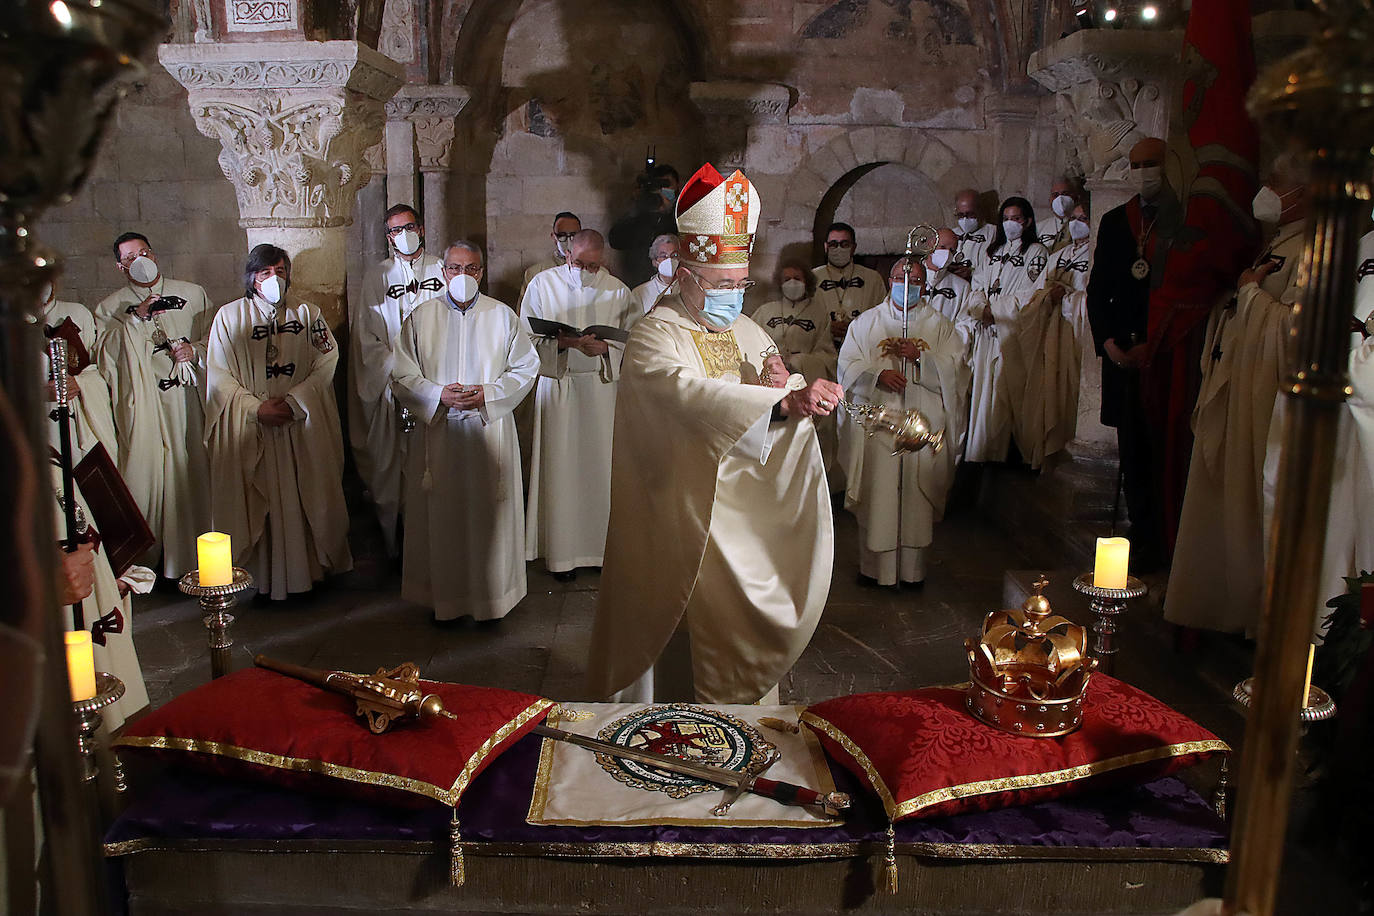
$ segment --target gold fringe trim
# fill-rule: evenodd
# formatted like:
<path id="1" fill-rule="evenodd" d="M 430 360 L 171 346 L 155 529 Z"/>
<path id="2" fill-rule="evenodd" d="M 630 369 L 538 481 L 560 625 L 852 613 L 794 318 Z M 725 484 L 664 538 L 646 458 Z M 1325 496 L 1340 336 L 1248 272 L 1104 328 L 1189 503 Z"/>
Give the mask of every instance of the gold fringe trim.
<path id="1" fill-rule="evenodd" d="M 889 823 L 886 832 L 887 844 L 885 856 L 885 866 L 887 882 L 887 890 L 890 895 L 897 895 L 899 887 L 898 870 L 896 859 L 895 840 L 895 832 L 893 824 Z"/>
<path id="2" fill-rule="evenodd" d="M 831 723 L 807 711 L 801 720 L 821 731 L 841 746 L 859 765 L 882 802 L 890 819 L 896 821 L 941 802 L 1016 789 L 1045 787 L 1070 782 L 1145 762 L 1211 751 L 1229 754 L 1231 749 L 1225 742 L 1218 740 L 1187 742 L 1159 747 L 1064 769 L 1043 773 L 1019 775 L 956 785 L 937 789 L 898 803 L 870 759 L 850 738 Z"/>
<path id="3" fill-rule="evenodd" d="M 450 829 L 450 887 L 462 887 L 465 883 L 465 863 L 461 837 L 460 823 L 457 814 L 456 808 L 454 808 Z"/>
<path id="4" fill-rule="evenodd" d="M 818 844 L 756 844 L 645 842 L 624 843 L 484 842 L 468 844 L 465 854 L 498 857 L 559 856 L 569 858 L 778 858 L 796 860 L 817 860 L 883 853 L 885 842 L 866 840 Z M 1230 858 L 1227 849 L 1196 847 L 1059 847 L 940 843 L 896 843 L 894 853 L 921 858 L 993 861 L 1042 861 L 1047 860 L 1226 864 Z M 248 840 L 172 839 L 149 837 L 104 844 L 104 854 L 111 858 L 150 852 L 177 853 L 212 853 L 377 854 L 420 855 L 433 854 L 432 841 L 324 840 Z"/>
<path id="5" fill-rule="evenodd" d="M 114 746 L 142 747 L 164 750 L 177 750 L 215 755 L 278 769 L 319 774 L 347 781 L 406 791 L 433 799 L 448 806 L 455 807 L 476 771 L 497 746 L 553 705 L 551 700 L 539 699 L 501 727 L 472 754 L 452 786 L 446 788 L 413 778 L 375 772 L 314 759 L 292 757 L 260 751 L 226 743 L 189 738 L 147 737 L 123 737 L 113 742 Z"/>

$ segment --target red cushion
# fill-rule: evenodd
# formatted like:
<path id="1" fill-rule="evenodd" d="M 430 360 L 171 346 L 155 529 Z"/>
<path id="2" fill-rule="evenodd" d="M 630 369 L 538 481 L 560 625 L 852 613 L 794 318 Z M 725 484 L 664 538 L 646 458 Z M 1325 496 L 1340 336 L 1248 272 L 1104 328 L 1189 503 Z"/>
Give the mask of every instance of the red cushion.
<path id="1" fill-rule="evenodd" d="M 337 785 L 408 792 L 454 806 L 467 786 L 497 756 L 545 717 L 553 702 L 513 691 L 424 681 L 425 690 L 438 695 L 458 720 L 437 718 L 423 722 L 404 722 L 383 735 L 374 735 L 356 714 L 354 700 L 262 668 L 249 668 L 224 677 L 182 695 L 126 727 L 116 746 L 160 752 L 190 752 L 185 757 L 280 782 L 298 783 L 297 774 L 330 777 Z"/>
<path id="2" fill-rule="evenodd" d="M 1229 752 L 1229 747 L 1195 722 L 1139 690 L 1103 674 L 1093 674 L 1085 699 L 1083 726 L 1061 738 L 1030 738 L 1004 733 L 980 722 L 966 711 L 963 687 L 932 687 L 902 692 L 862 694 L 833 699 L 810 707 L 801 717 L 818 735 L 828 754 L 875 789 L 892 821 L 1011 806 L 1072 794 L 1115 779 L 1144 782 L 1192 765 L 1215 754 Z"/>

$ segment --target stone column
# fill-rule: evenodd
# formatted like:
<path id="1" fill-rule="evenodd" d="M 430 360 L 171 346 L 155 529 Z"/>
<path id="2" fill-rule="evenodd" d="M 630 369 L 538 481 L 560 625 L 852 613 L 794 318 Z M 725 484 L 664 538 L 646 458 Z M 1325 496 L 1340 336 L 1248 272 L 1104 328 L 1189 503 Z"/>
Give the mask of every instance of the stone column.
<path id="1" fill-rule="evenodd" d="M 437 246 L 452 242 L 448 195 L 451 172 L 451 154 L 456 131 L 456 119 L 470 99 L 469 91 L 460 85 L 406 85 L 387 105 L 388 141 L 392 134 L 393 125 L 404 124 L 411 144 L 407 149 L 397 151 L 404 164 L 394 168 L 391 161 L 393 145 L 387 142 L 389 203 L 398 202 L 391 190 L 392 176 L 403 168 L 409 170 L 409 176 L 403 179 L 411 190 L 411 202 L 422 209 L 432 252 L 437 254 Z M 414 190 L 417 176 L 419 180 L 418 193 Z"/>
<path id="2" fill-rule="evenodd" d="M 790 106 L 790 91 L 785 85 L 731 81 L 693 82 L 689 88 L 689 97 L 702 114 L 705 122 L 706 155 L 722 173 L 727 175 L 735 169 L 743 168 L 750 126 L 761 124 L 785 123 Z"/>
<path id="3" fill-rule="evenodd" d="M 290 41 L 167 44 L 159 48 L 160 63 L 188 90 L 191 113 L 200 132 L 221 142 L 220 170 L 234 187 L 248 247 L 265 242 L 284 248 L 292 257 L 294 292 L 319 306 L 333 327 L 344 324 L 347 238 L 358 190 L 372 177 L 363 154 L 383 137 L 384 104 L 402 84 L 402 66 L 357 41 Z"/>

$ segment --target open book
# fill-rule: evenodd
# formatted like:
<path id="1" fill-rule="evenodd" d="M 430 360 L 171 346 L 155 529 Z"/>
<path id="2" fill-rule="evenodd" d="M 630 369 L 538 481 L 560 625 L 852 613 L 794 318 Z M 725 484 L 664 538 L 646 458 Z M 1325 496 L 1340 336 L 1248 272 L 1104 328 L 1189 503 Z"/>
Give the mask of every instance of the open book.
<path id="1" fill-rule="evenodd" d="M 531 317 L 528 320 L 532 333 L 544 337 L 555 338 L 561 334 L 577 337 L 589 335 L 603 341 L 628 342 L 629 332 L 616 327 L 604 325 L 593 325 L 581 330 L 560 322 Z"/>

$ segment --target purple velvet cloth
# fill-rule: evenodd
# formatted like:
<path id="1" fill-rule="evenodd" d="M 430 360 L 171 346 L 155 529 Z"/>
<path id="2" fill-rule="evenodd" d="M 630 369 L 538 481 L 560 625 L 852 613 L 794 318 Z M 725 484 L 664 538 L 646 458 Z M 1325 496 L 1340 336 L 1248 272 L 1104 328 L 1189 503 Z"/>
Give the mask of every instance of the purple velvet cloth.
<path id="1" fill-rule="evenodd" d="M 106 843 L 174 841 L 414 841 L 447 844 L 451 811 L 438 805 L 415 808 L 293 791 L 255 782 L 205 774 L 189 768 L 135 770 L 130 802 L 106 835 Z M 1225 825 L 1194 791 L 1172 776 L 1148 784 L 1002 810 L 905 821 L 896 826 L 897 844 L 958 844 L 968 850 L 943 852 L 956 857 L 977 857 L 979 845 L 1135 850 L 1141 859 L 1152 858 L 1150 850 L 1226 848 Z M 529 734 L 491 765 L 466 791 L 458 811 L 465 841 L 507 844 L 670 843 L 741 845 L 782 844 L 798 846 L 885 840 L 886 823 L 879 805 L 848 773 L 835 767 L 836 787 L 851 794 L 856 804 L 845 824 L 835 828 L 573 827 L 532 826 L 526 823 L 541 738 Z M 936 855 L 941 851 L 918 848 L 914 852 Z"/>

